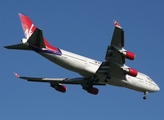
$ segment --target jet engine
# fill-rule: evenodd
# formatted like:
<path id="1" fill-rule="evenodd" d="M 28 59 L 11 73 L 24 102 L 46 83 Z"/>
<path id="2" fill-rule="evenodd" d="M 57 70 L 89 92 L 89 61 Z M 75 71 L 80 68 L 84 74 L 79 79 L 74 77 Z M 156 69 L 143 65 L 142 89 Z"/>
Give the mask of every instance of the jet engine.
<path id="1" fill-rule="evenodd" d="M 60 92 L 61 92 L 65 93 L 67 89 L 66 86 L 62 85 L 55 85 L 51 84 L 51 88 L 52 87 L 56 90 Z"/>
<path id="2" fill-rule="evenodd" d="M 124 70 L 126 73 L 127 74 L 131 76 L 136 77 L 138 75 L 138 71 L 132 68 L 129 68 Z"/>
<path id="3" fill-rule="evenodd" d="M 88 90 L 87 91 L 87 92 L 92 94 L 97 95 L 99 91 L 98 88 L 93 87 Z"/>
<path id="4" fill-rule="evenodd" d="M 132 52 L 128 51 L 124 51 L 123 54 L 127 59 L 134 60 L 135 56 L 136 55 Z"/>

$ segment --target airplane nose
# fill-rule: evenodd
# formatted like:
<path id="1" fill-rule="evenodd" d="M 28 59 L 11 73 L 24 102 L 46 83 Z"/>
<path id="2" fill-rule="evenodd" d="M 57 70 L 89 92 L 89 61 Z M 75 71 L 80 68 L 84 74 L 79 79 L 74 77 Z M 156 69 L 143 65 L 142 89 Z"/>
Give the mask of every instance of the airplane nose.
<path id="1" fill-rule="evenodd" d="M 154 91 L 156 92 L 160 91 L 160 87 L 156 84 L 155 88 L 154 86 Z"/>
<path id="2" fill-rule="evenodd" d="M 156 88 L 156 91 L 160 91 L 160 87 L 158 85 Z"/>

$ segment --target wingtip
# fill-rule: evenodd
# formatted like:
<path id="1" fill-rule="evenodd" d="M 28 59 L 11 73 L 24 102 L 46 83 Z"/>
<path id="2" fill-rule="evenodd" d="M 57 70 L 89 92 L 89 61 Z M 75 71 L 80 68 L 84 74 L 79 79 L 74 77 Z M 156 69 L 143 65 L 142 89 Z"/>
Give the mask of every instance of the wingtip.
<path id="1" fill-rule="evenodd" d="M 14 72 L 14 75 L 18 78 L 19 78 L 19 74 L 18 74 Z"/>
<path id="2" fill-rule="evenodd" d="M 119 23 L 115 20 L 113 20 L 115 27 L 122 28 Z"/>

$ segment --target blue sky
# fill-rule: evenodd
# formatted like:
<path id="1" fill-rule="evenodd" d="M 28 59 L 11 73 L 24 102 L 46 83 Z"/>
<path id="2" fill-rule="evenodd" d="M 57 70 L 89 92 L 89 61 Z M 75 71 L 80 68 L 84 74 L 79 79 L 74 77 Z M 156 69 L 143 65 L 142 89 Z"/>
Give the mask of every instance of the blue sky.
<path id="1" fill-rule="evenodd" d="M 85 0 L 81 1 L 73 0 L 68 1 L 64 0 L 62 1 L 56 0 L 52 1 L 32 0 L 24 1 L 26 0 L 0 0 L 0 31 L 1 45 L 0 49 L 1 59 L 0 72 L 1 70 L 0 91 L 0 120 L 8 120 L 12 119 L 17 120 L 32 120 L 36 119 L 43 120 L 47 119 L 52 120 L 63 120 L 68 119 L 72 120 L 81 119 L 93 119 L 97 120 L 102 119 L 120 119 L 125 120 L 130 119 L 137 120 L 139 119 L 160 120 L 164 119 L 163 113 L 164 109 L 163 101 L 164 101 L 163 89 L 164 85 L 163 79 L 164 57 L 163 53 L 164 49 L 163 45 L 164 37 L 163 35 L 164 31 L 164 19 L 163 15 L 164 7 L 164 2 L 160 0 L 155 1 L 151 0 L 139 1 L 123 0 L 100 0 Z M 48 83 L 37 83 L 29 82 L 18 79 L 14 76 L 13 72 L 17 72 L 21 75 L 40 77 L 79 77 L 80 75 L 67 70 L 60 67 L 47 60 L 34 52 L 24 51 L 17 51 L 4 49 L 3 46 L 19 43 L 24 36 L 19 18 L 18 13 L 22 13 L 28 15 L 35 24 L 44 31 L 44 35 L 51 44 L 60 48 L 98 60 L 104 61 L 106 49 L 110 43 L 114 28 L 113 20 L 117 20 L 124 29 L 125 33 L 125 48 L 136 53 L 136 59 L 133 61 L 127 61 L 127 65 L 132 67 L 148 75 L 160 86 L 161 90 L 156 93 L 148 94 L 148 99 L 144 101 L 142 98 L 144 94 L 124 88 L 113 87 L 115 86 L 98 87 L 100 92 L 97 96 L 89 94 L 80 87 L 82 86 L 67 85 L 68 91 L 63 94 L 56 91 L 50 87 Z"/>

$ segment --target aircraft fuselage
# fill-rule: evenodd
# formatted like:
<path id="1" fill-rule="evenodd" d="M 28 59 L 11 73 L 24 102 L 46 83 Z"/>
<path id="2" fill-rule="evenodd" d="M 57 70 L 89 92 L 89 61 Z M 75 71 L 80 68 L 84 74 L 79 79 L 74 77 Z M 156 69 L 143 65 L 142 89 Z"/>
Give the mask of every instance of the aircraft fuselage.
<path id="1" fill-rule="evenodd" d="M 55 55 L 57 54 L 38 52 L 38 53 L 54 63 L 62 67 L 72 71 L 76 72 L 85 77 L 90 77 L 94 75 L 101 64 L 101 62 L 96 60 L 92 59 L 79 55 L 73 53 L 60 49 L 62 54 L 60 55 Z M 111 81 L 105 82 L 108 84 L 121 87 L 124 87 L 141 92 L 154 92 L 159 91 L 159 88 L 157 84 L 146 75 L 142 73 L 139 72 L 137 76 L 135 77 L 133 77 L 129 75 L 125 75 L 125 77 L 124 78 L 120 78 L 116 76 L 112 76 L 110 80 Z M 104 75 L 97 75 L 100 81 L 101 82 L 103 83 L 106 77 L 105 73 Z"/>

